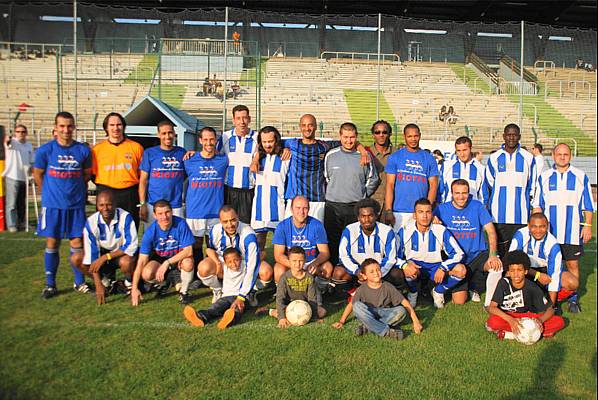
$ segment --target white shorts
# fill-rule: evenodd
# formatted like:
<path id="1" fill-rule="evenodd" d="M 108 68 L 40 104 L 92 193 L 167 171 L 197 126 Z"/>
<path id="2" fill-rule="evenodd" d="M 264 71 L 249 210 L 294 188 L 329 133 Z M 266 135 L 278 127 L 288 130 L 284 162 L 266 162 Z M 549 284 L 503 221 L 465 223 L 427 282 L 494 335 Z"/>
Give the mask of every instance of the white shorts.
<path id="1" fill-rule="evenodd" d="M 155 220 L 154 217 L 153 207 L 150 203 L 146 203 L 148 211 L 147 222 L 143 222 L 145 223 L 145 228 L 147 229 L 151 223 Z M 184 211 L 183 207 L 178 207 L 180 208 L 174 208 L 172 209 L 173 213 L 174 216 L 178 216 L 179 217 L 184 218 Z"/>
<path id="2" fill-rule="evenodd" d="M 261 232 L 270 232 L 268 231 L 274 232 L 276 228 L 279 223 L 279 221 L 275 222 L 267 221 L 254 221 L 252 217 L 251 226 L 251 227 L 256 233 Z"/>
<path id="3" fill-rule="evenodd" d="M 393 226 L 393 230 L 397 233 L 401 227 L 405 226 L 408 223 L 413 220 L 413 213 L 407 213 L 393 212 L 393 214 L 395 218 L 395 225 Z"/>
<path id="4" fill-rule="evenodd" d="M 325 202 L 309 202 L 309 211 L 308 215 L 319 220 L 323 225 L 324 221 L 325 207 Z M 292 216 L 291 207 L 292 200 L 287 200 L 287 203 L 285 213 L 285 218 Z"/>
<path id="5" fill-rule="evenodd" d="M 212 218 L 210 219 L 185 219 L 194 236 L 197 237 L 203 237 L 209 233 L 213 226 L 220 222 L 218 218 Z"/>

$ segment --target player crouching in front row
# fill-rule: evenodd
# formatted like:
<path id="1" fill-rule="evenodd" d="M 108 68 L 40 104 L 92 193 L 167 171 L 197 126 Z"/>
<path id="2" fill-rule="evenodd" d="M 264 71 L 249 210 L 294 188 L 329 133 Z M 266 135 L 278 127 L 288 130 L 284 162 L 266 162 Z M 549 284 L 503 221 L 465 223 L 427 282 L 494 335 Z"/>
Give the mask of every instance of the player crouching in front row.
<path id="1" fill-rule="evenodd" d="M 142 298 L 139 288 L 139 284 L 141 279 L 147 282 L 168 282 L 168 274 L 178 268 L 181 272 L 182 285 L 180 291 L 180 303 L 187 304 L 190 300 L 187 290 L 189 285 L 193 279 L 193 267 L 194 267 L 192 246 L 196 241 L 184 218 L 173 216 L 171 204 L 165 200 L 159 200 L 154 203 L 154 216 L 155 220 L 146 230 L 142 239 L 139 257 L 133 277 L 133 283 L 131 291 L 131 301 L 133 306 L 137 306 Z M 166 289 L 170 286 L 166 284 Z"/>
<path id="2" fill-rule="evenodd" d="M 242 258 L 239 250 L 234 247 L 229 247 L 224 250 L 223 255 L 224 262 L 223 267 L 222 294 L 207 310 L 202 310 L 196 311 L 192 306 L 186 306 L 183 312 L 184 316 L 193 326 L 202 327 L 207 323 L 219 318 L 222 318 L 216 326 L 220 329 L 224 329 L 234 323 L 239 321 L 245 309 L 245 297 L 241 296 L 242 286 L 251 287 L 255 282 L 257 271 L 249 269 Z M 246 280 L 251 280 L 252 285 L 247 285 Z"/>
<path id="3" fill-rule="evenodd" d="M 506 277 L 499 281 L 488 309 L 490 316 L 485 324 L 488 331 L 496 332 L 498 339 L 515 339 L 520 330 L 520 318 L 536 318 L 542 327 L 543 337 L 552 337 L 558 331 L 564 328 L 565 323 L 562 317 L 555 315 L 550 300 L 545 297 L 541 288 L 525 278 L 531 265 L 530 259 L 526 253 L 520 250 L 508 252 L 503 263 L 507 269 Z"/>

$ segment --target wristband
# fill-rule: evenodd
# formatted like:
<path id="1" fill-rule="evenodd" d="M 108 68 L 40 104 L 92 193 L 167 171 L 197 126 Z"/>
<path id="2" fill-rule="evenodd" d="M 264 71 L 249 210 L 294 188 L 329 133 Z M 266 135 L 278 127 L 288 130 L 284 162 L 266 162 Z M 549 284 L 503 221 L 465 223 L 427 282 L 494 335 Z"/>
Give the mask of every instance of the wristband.
<path id="1" fill-rule="evenodd" d="M 241 301 L 244 302 L 245 302 L 246 299 L 240 295 L 236 297 L 236 299 Z"/>
<path id="2" fill-rule="evenodd" d="M 168 270 L 171 271 L 175 269 L 175 265 L 173 264 L 168 260 L 167 260 L 169 267 L 168 265 Z"/>
<path id="3" fill-rule="evenodd" d="M 591 227 L 593 225 L 590 223 L 580 223 L 581 226 L 587 227 Z"/>
<path id="4" fill-rule="evenodd" d="M 497 252 L 496 251 L 493 251 L 491 252 L 490 253 L 491 258 L 493 256 L 497 256 Z"/>
<path id="5" fill-rule="evenodd" d="M 110 253 L 106 253 L 106 258 L 109 262 L 112 258 L 111 253 L 109 252 Z"/>
<path id="6" fill-rule="evenodd" d="M 391 214 L 394 212 L 391 210 L 385 210 L 384 212 L 387 214 Z"/>
<path id="7" fill-rule="evenodd" d="M 140 207 L 141 207 L 147 203 L 144 201 L 140 201 L 140 203 L 135 206 L 139 208 Z"/>
<path id="8" fill-rule="evenodd" d="M 537 271 L 534 277 L 534 281 L 537 281 L 539 278 L 541 274 L 539 271 Z"/>

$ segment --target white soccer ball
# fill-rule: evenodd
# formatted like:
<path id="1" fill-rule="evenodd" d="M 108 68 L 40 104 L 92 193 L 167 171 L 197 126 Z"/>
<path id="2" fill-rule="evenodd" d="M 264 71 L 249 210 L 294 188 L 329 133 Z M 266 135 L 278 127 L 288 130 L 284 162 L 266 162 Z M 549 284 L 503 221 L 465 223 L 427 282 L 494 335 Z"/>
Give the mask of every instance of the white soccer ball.
<path id="1" fill-rule="evenodd" d="M 519 334 L 515 336 L 517 341 L 526 345 L 531 345 L 537 342 L 541 338 L 542 334 L 541 326 L 539 321 L 535 319 L 531 318 L 524 318 L 519 321 L 520 327 Z"/>
<path id="2" fill-rule="evenodd" d="M 286 309 L 286 318 L 292 325 L 297 326 L 301 326 L 307 324 L 310 320 L 312 316 L 312 310 L 310 306 L 306 301 L 302 300 L 295 300 L 288 305 Z"/>

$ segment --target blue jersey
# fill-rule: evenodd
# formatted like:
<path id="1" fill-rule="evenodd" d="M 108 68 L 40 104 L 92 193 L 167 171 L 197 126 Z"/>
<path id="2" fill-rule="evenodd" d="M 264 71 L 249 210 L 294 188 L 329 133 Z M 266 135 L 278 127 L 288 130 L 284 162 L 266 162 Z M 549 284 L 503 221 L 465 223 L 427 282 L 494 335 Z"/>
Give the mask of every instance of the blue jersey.
<path id="1" fill-rule="evenodd" d="M 85 207 L 87 188 L 84 178 L 84 170 L 91 168 L 91 152 L 89 148 L 81 143 L 75 141 L 69 146 L 61 146 L 55 139 L 39 147 L 36 153 L 34 167 L 35 168 L 44 170 L 42 193 L 42 207 L 61 209 L 72 209 Z"/>
<path id="2" fill-rule="evenodd" d="M 272 244 L 281 245 L 285 246 L 287 250 L 294 246 L 302 247 L 306 253 L 306 264 L 312 262 L 319 254 L 317 244 L 328 244 L 327 236 L 322 223 L 318 220 L 308 215 L 305 227 L 300 228 L 296 228 L 293 222 L 293 217 L 286 218 L 278 224 L 272 240 Z"/>
<path id="3" fill-rule="evenodd" d="M 292 199 L 299 195 L 306 197 L 309 202 L 325 202 L 325 195 L 324 158 L 327 152 L 330 148 L 339 146 L 341 142 L 335 141 L 326 142 L 318 140 L 312 144 L 303 144 L 302 139 L 298 138 L 284 140 L 284 144 L 291 152 L 291 159 L 285 195 L 285 199 Z"/>
<path id="4" fill-rule="evenodd" d="M 188 180 L 186 196 L 186 217 L 190 219 L 203 219 L 218 218 L 220 209 L 224 203 L 224 181 L 227 168 L 229 164 L 226 155 L 222 154 L 217 154 L 211 158 L 205 158 L 198 152 L 192 157 L 184 162 L 185 170 L 188 176 Z"/>
<path id="5" fill-rule="evenodd" d="M 405 148 L 398 150 L 389 157 L 385 170 L 386 174 L 395 174 L 393 209 L 394 212 L 409 213 L 413 212 L 415 202 L 421 198 L 427 198 L 429 189 L 429 177 L 438 177 L 439 173 L 437 163 L 431 154 L 421 149 L 415 152 L 411 152 Z"/>
<path id="6" fill-rule="evenodd" d="M 163 199 L 168 200 L 173 208 L 178 208 L 182 207 L 182 198 L 185 175 L 183 164 L 183 157 L 186 153 L 185 149 L 179 147 L 175 147 L 171 150 L 162 150 L 159 145 L 146 150 L 143 154 L 140 169 L 148 174 L 147 198 L 147 202 L 153 205 L 157 201 Z"/>
<path id="7" fill-rule="evenodd" d="M 143 236 L 141 245 L 140 254 L 149 255 L 155 252 L 159 257 L 168 258 L 173 257 L 185 248 L 194 244 L 195 239 L 185 220 L 177 216 L 173 216 L 172 225 L 166 230 L 162 230 L 156 220 L 148 227 Z"/>
<path id="8" fill-rule="evenodd" d="M 450 201 L 439 205 L 434 211 L 434 215 L 438 217 L 451 233 L 465 254 L 463 260 L 465 264 L 470 263 L 480 253 L 488 249 L 484 236 L 484 226 L 492 222 L 492 218 L 482 203 L 470 197 L 464 209 L 457 209 Z"/>

